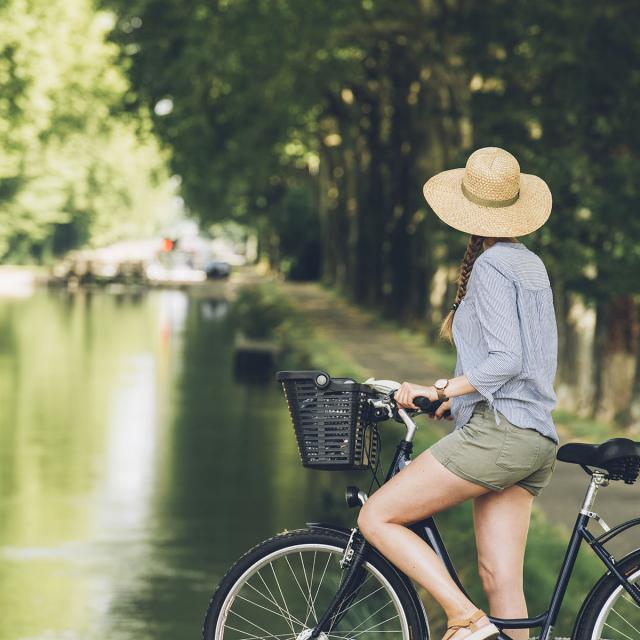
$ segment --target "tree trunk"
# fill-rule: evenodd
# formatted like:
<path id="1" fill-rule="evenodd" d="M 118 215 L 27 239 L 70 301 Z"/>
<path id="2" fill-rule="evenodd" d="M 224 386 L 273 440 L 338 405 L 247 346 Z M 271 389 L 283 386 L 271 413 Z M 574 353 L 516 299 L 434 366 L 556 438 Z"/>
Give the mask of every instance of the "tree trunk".
<path id="1" fill-rule="evenodd" d="M 595 374 L 597 394 L 596 407 L 596 417 L 606 420 L 613 420 L 622 425 L 628 425 L 630 421 L 630 411 L 631 395 L 634 382 L 638 332 L 638 323 L 635 304 L 632 295 L 618 295 L 599 305 L 597 316 L 595 348 L 597 352 L 596 359 L 597 364 Z"/>

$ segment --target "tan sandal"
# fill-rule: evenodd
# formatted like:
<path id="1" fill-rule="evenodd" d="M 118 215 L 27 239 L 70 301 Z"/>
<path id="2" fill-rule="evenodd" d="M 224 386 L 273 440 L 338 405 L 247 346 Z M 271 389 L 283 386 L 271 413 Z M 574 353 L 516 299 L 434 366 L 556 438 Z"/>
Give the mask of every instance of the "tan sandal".
<path id="1" fill-rule="evenodd" d="M 471 633 L 462 640 L 486 640 L 496 638 L 499 634 L 499 629 L 492 623 L 486 624 L 478 627 L 477 620 L 487 615 L 484 611 L 478 609 L 468 618 L 450 619 L 445 635 L 441 640 L 448 640 L 459 630 L 463 628 L 468 628 Z"/>

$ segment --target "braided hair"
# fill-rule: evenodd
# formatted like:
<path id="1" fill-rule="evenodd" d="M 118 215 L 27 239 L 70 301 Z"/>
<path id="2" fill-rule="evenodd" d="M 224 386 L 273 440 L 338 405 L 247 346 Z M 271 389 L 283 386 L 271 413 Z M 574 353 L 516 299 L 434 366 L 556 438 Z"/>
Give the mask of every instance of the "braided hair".
<path id="1" fill-rule="evenodd" d="M 460 267 L 460 272 L 457 282 L 458 286 L 454 302 L 450 310 L 444 320 L 441 326 L 439 336 L 453 344 L 452 326 L 455 313 L 463 297 L 466 295 L 467 285 L 474 263 L 482 248 L 485 237 L 477 235 L 471 235 L 469 239 L 465 254 Z"/>

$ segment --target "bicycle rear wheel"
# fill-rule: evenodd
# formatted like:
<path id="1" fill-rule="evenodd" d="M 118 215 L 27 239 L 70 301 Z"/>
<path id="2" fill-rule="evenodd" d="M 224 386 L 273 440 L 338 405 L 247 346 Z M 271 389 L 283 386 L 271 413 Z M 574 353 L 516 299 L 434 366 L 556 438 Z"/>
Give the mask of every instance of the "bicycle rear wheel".
<path id="1" fill-rule="evenodd" d="M 347 542 L 346 537 L 328 530 L 301 530 L 280 535 L 262 543 L 248 552 L 229 569 L 212 598 L 204 621 L 203 640 L 305 640 L 337 591 L 343 571 L 339 564 Z M 364 565 L 364 580 L 356 595 L 343 606 L 339 620 L 325 633 L 320 636 L 321 640 L 409 640 L 419 637 L 417 630 L 421 628 L 418 615 L 405 586 L 394 571 L 373 555 Z"/>
<path id="2" fill-rule="evenodd" d="M 604 577 L 588 597 L 579 615 L 573 637 L 577 639 L 592 640 L 640 640 L 640 608 L 618 582 L 613 577 Z M 623 573 L 628 576 L 631 582 L 640 586 L 640 550 L 635 550 L 620 561 Z"/>

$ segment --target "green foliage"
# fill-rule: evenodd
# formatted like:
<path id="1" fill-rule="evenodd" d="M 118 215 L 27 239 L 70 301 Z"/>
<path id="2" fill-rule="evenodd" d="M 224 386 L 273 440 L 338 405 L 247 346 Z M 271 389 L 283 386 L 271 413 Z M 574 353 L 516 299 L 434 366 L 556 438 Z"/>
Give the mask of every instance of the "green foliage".
<path id="1" fill-rule="evenodd" d="M 278 366 L 282 369 L 322 369 L 334 376 L 352 377 L 358 379 L 362 379 L 362 371 L 355 365 L 328 340 L 318 335 L 312 326 L 300 313 L 275 282 L 262 282 L 255 285 L 246 285 L 239 292 L 234 305 L 234 319 L 239 329 L 249 338 L 274 340 L 281 348 Z"/>
<path id="2" fill-rule="evenodd" d="M 523 161 L 523 170 L 545 176 L 554 195 L 554 213 L 536 238 L 553 272 L 564 279 L 571 288 L 598 300 L 638 291 L 635 275 L 640 265 L 640 224 L 636 212 L 640 189 L 637 178 L 640 167 L 640 133 L 634 125 L 637 96 L 640 86 L 636 63 L 640 52 L 640 14 L 633 5 L 622 0 L 585 8 L 569 1 L 534 3 L 518 0 L 509 3 L 489 2 L 474 4 L 468 21 L 483 38 L 467 37 L 464 56 L 471 79 L 471 104 L 477 146 L 493 144 L 511 149 Z"/>
<path id="3" fill-rule="evenodd" d="M 167 160 L 156 144 L 143 109 L 129 116 L 122 113 L 122 100 L 129 90 L 128 81 L 115 63 L 117 48 L 105 40 L 114 20 L 111 13 L 96 10 L 91 0 L 36 2 L 9 0 L 0 7 L 0 76 L 3 88 L 0 98 L 0 127 L 4 142 L 0 155 L 0 256 L 18 260 L 42 259 L 84 243 L 101 244 L 124 237 L 148 233 L 155 229 L 157 219 L 163 216 L 172 195 L 165 166 Z"/>
<path id="4" fill-rule="evenodd" d="M 140 101 L 152 107 L 168 99 L 173 110 L 154 115 L 155 130 L 173 148 L 173 169 L 184 177 L 184 193 L 191 208 L 206 220 L 236 217 L 259 227 L 271 261 L 295 272 L 298 254 L 282 233 L 299 218 L 287 216 L 287 192 L 306 193 L 319 217 L 306 217 L 305 242 L 311 228 L 321 240 L 324 277 L 359 301 L 369 303 L 397 317 L 424 318 L 428 305 L 424 293 L 437 264 L 461 259 L 463 239 L 428 212 L 419 188 L 429 174 L 461 164 L 474 146 L 501 145 L 515 152 L 524 171 L 544 176 L 554 193 L 554 211 L 548 224 L 530 237 L 531 248 L 542 249 L 553 278 L 591 298 L 604 299 L 638 290 L 634 275 L 640 265 L 640 228 L 637 215 L 640 134 L 634 123 L 639 81 L 635 63 L 640 53 L 640 14 L 630 2 L 618 0 L 585 10 L 569 0 L 536 2 L 428 3 L 382 0 L 334 4 L 319 0 L 271 2 L 164 2 L 160 11 L 155 0 L 104 0 L 120 16 L 113 34 Z"/>
<path id="5" fill-rule="evenodd" d="M 287 298 L 283 296 L 277 287 L 270 283 L 262 283 L 254 285 L 247 285 L 240 290 L 236 299 L 233 310 L 237 326 L 249 339 L 264 339 L 275 338 L 278 333 L 282 333 L 282 328 L 285 324 L 292 311 L 291 305 Z"/>

